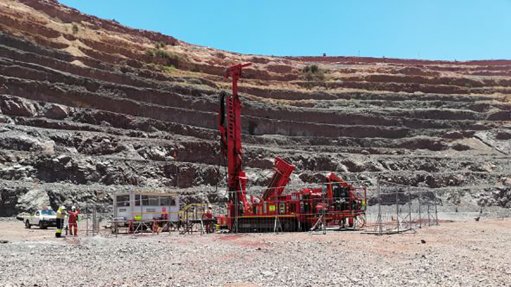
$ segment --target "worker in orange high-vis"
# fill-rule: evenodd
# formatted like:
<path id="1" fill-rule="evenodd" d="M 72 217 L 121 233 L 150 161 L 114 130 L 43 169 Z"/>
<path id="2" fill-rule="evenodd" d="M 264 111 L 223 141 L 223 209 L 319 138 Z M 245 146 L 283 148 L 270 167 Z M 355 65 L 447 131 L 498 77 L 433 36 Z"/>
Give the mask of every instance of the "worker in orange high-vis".
<path id="1" fill-rule="evenodd" d="M 74 235 L 76 238 L 78 230 L 77 226 L 79 210 L 77 210 L 75 206 L 72 206 L 71 211 L 68 212 L 68 224 L 70 232 L 70 235 Z"/>
<path id="2" fill-rule="evenodd" d="M 207 211 L 206 209 L 202 216 L 203 223 L 204 221 L 205 229 L 206 233 L 212 233 L 214 232 L 213 217 L 212 207 L 210 206 L 208 206 Z"/>

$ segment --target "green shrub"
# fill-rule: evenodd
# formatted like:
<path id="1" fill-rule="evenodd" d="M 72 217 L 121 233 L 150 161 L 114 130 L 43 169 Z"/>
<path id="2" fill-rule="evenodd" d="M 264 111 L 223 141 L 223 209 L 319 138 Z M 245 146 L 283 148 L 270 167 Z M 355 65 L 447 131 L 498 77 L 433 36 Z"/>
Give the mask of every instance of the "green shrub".
<path id="1" fill-rule="evenodd" d="M 154 48 L 146 51 L 146 55 L 152 58 L 155 63 L 161 64 L 165 66 L 169 66 L 178 67 L 179 61 L 179 56 L 175 54 L 170 53 L 164 50 Z"/>
<path id="2" fill-rule="evenodd" d="M 313 64 L 314 65 L 309 65 L 305 66 L 302 70 L 304 79 L 309 82 L 323 82 L 325 79 L 324 71 L 320 69 L 317 65 Z"/>
<path id="3" fill-rule="evenodd" d="M 72 30 L 73 34 L 76 34 L 79 30 L 78 26 L 75 24 L 72 25 Z"/>
<path id="4" fill-rule="evenodd" d="M 176 71 L 176 69 L 173 65 L 169 65 L 167 66 L 162 66 L 162 71 L 166 73 L 174 73 L 172 72 Z"/>
<path id="5" fill-rule="evenodd" d="M 155 48 L 158 49 L 162 49 L 166 47 L 166 44 L 162 42 L 156 42 L 155 44 Z"/>
<path id="6" fill-rule="evenodd" d="M 303 68 L 303 72 L 306 73 L 310 73 L 314 74 L 319 72 L 320 70 L 318 66 L 314 64 L 313 65 L 309 65 Z"/>

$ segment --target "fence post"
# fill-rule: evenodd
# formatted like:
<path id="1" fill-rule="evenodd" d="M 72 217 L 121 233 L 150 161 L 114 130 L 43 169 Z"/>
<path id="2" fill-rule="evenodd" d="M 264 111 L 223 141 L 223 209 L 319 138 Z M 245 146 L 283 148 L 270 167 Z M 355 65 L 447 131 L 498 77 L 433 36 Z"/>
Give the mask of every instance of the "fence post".
<path id="1" fill-rule="evenodd" d="M 397 229 L 398 234 L 400 229 L 399 214 L 399 208 L 398 197 L 398 193 L 399 192 L 395 191 L 395 196 L 396 202 L 395 200 L 396 206 L 396 217 Z"/>
<path id="2" fill-rule="evenodd" d="M 378 178 L 377 183 L 378 201 L 378 215 L 377 219 L 378 225 L 378 235 L 382 235 L 382 226 L 381 209 L 381 193 L 380 182 Z"/>
<path id="3" fill-rule="evenodd" d="M 437 204 L 437 198 L 436 193 L 437 193 L 435 190 L 434 194 L 435 198 L 434 196 L 434 204 L 435 220 L 435 225 L 439 225 L 438 220 Z"/>
<path id="4" fill-rule="evenodd" d="M 89 206 L 88 201 L 85 206 L 86 222 L 86 236 L 89 236 Z"/>
<path id="5" fill-rule="evenodd" d="M 421 228 L 422 221 L 421 214 L 421 193 L 423 192 L 420 192 L 418 196 L 418 207 L 419 223 L 419 228 Z"/>
<path id="6" fill-rule="evenodd" d="M 411 197 L 411 195 L 410 186 L 408 186 L 408 196 L 409 200 L 408 204 L 409 210 L 408 214 L 409 218 L 409 228 L 411 231 L 412 227 L 412 218 L 411 211 L 412 207 L 411 200 L 412 202 Z"/>
<path id="7" fill-rule="evenodd" d="M 431 219 L 430 206 L 430 202 L 428 201 L 427 209 L 428 219 L 428 226 L 431 226 Z"/>

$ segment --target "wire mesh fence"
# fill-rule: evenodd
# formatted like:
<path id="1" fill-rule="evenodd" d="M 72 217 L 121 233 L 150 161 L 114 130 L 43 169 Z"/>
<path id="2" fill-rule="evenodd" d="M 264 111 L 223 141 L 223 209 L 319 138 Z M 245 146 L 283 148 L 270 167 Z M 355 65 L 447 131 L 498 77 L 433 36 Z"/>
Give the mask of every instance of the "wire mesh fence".
<path id="1" fill-rule="evenodd" d="M 359 193 L 357 197 L 342 196 L 334 197 L 327 201 L 323 198 L 315 201 L 305 199 L 290 201 L 271 201 L 259 206 L 265 209 L 262 216 L 254 207 L 253 213 L 249 215 L 242 213 L 236 215 L 230 232 L 272 232 L 276 233 L 283 232 L 305 231 L 326 233 L 330 231 L 343 230 L 361 230 L 368 233 L 379 234 L 389 234 L 415 230 L 422 227 L 439 224 L 437 204 L 438 200 L 436 193 L 430 189 L 386 184 L 382 184 L 368 189 L 367 199 Z M 220 225 L 215 216 L 227 213 L 224 208 L 215 206 L 215 211 L 209 210 L 208 203 L 196 203 L 187 205 L 177 211 L 174 217 L 170 212 L 163 209 L 145 212 L 137 212 L 121 220 L 114 209 L 123 202 L 117 202 L 113 204 L 103 204 L 89 203 L 80 209 L 81 227 L 86 236 L 143 233 L 159 233 L 163 232 L 185 234 L 199 233 L 203 234 L 218 231 Z M 332 208 L 318 208 L 318 204 L 324 203 Z M 212 216 L 206 216 L 210 212 Z"/>
<path id="2" fill-rule="evenodd" d="M 152 206 L 139 212 L 131 213 L 120 221 L 115 208 L 123 208 L 123 201 L 103 204 L 90 203 L 81 208 L 82 229 L 86 235 L 108 234 L 159 233 L 166 232 L 180 234 L 206 233 L 215 232 L 271 232 L 275 233 L 301 231 L 323 233 L 342 230 L 356 230 L 377 235 L 413 232 L 420 228 L 437 225 L 444 220 L 455 216 L 467 219 L 485 214 L 482 207 L 475 206 L 469 207 L 465 206 L 463 212 L 458 213 L 457 205 L 444 204 L 449 193 L 444 190 L 421 186 L 402 185 L 382 180 L 374 185 L 356 187 L 355 197 L 344 194 L 335 194 L 327 199 L 322 192 L 315 193 L 316 198 L 293 198 L 293 195 L 306 189 L 322 189 L 322 184 L 312 187 L 286 187 L 284 194 L 286 198 L 261 201 L 256 194 L 262 194 L 266 189 L 251 190 L 252 196 L 247 196 L 248 206 L 238 205 L 233 216 L 226 207 L 229 203 L 220 203 L 212 204 L 212 210 L 207 202 L 198 202 L 185 205 L 180 203 L 176 211 L 164 210 L 161 196 L 157 198 L 141 198 L 140 203 L 155 201 Z M 227 217 L 233 220 L 232 225 L 224 223 Z M 130 201 L 125 201 L 126 206 L 134 203 Z M 366 190 L 365 195 L 360 190 Z M 137 209 L 141 207 L 135 203 Z"/>
<path id="3" fill-rule="evenodd" d="M 386 234 L 398 233 L 408 231 L 414 231 L 418 228 L 435 225 L 439 225 L 438 212 L 438 205 L 441 201 L 433 188 L 408 186 L 384 182 L 379 182 L 376 187 L 371 190 L 370 199 L 368 203 L 371 207 L 366 215 L 367 219 L 367 232 L 381 235 Z"/>
<path id="4" fill-rule="evenodd" d="M 81 233 L 85 233 L 86 236 L 107 235 L 111 232 L 104 227 L 108 227 L 112 218 L 112 208 L 111 204 L 105 203 L 86 203 L 80 210 L 79 219 L 80 217 L 80 224 L 79 229 Z"/>
<path id="5" fill-rule="evenodd" d="M 143 201 L 137 206 L 140 210 L 120 220 L 116 208 L 133 204 L 132 199 L 128 199 L 124 202 L 117 200 L 113 204 L 114 211 L 110 215 L 110 223 L 112 234 L 149 232 L 154 233 L 164 232 L 186 234 L 197 232 L 202 234 L 217 231 L 221 227 L 228 227 L 228 232 L 238 233 L 265 232 L 291 232 L 300 231 L 323 232 L 338 230 L 362 230 L 368 233 L 387 234 L 411 231 L 421 227 L 439 224 L 437 208 L 438 199 L 436 194 L 432 189 L 383 183 L 368 188 L 364 186 L 354 187 L 327 197 L 322 183 L 310 189 L 323 190 L 306 196 L 294 197 L 298 193 L 288 192 L 288 196 L 282 200 L 277 199 L 262 201 L 256 196 L 247 196 L 250 206 L 241 206 L 240 201 L 235 200 L 234 215 L 230 217 L 232 224 L 226 224 L 219 221 L 216 216 L 226 217 L 229 209 L 217 208 L 213 213 L 207 203 L 196 203 L 187 205 L 175 212 L 161 208 L 161 199 L 154 199 L 154 206 L 160 207 L 155 209 L 141 209 Z M 107 216 L 103 214 L 99 215 L 97 210 L 92 209 L 88 214 L 91 223 L 90 234 L 97 234 L 100 223 Z M 263 194 L 264 188 L 251 191 L 255 194 Z M 304 187 L 295 189 L 303 192 Z M 149 197 L 146 202 L 152 202 Z"/>

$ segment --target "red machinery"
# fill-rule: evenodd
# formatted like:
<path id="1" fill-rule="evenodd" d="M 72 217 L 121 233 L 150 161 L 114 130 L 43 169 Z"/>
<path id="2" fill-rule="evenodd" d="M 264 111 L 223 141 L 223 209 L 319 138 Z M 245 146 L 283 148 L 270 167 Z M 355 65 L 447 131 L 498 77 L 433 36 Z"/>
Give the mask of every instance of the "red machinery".
<path id="1" fill-rule="evenodd" d="M 232 232 L 256 232 L 272 231 L 279 226 L 285 231 L 291 231 L 308 230 L 320 221 L 328 225 L 336 225 L 353 227 L 355 219 L 365 216 L 366 194 L 365 188 L 356 188 L 333 173 L 327 174 L 327 181 L 321 188 L 306 188 L 284 195 L 285 188 L 295 167 L 283 159 L 276 157 L 274 164 L 274 174 L 269 185 L 264 192 L 261 198 L 252 196 L 247 200 L 246 189 L 247 178 L 242 166 L 241 115 L 241 104 L 238 94 L 237 84 L 243 68 L 252 64 L 248 63 L 231 66 L 226 71 L 226 78 L 232 77 L 232 95 L 221 94 L 219 120 L 218 126 L 221 136 L 221 142 L 224 153 L 227 158 L 227 186 L 228 192 L 227 217 L 219 217 L 219 223 L 223 222 Z"/>

